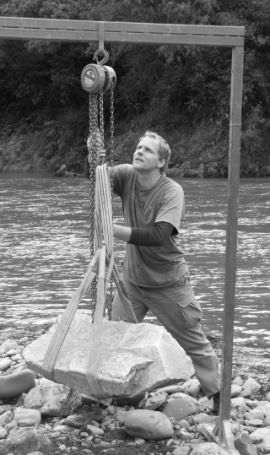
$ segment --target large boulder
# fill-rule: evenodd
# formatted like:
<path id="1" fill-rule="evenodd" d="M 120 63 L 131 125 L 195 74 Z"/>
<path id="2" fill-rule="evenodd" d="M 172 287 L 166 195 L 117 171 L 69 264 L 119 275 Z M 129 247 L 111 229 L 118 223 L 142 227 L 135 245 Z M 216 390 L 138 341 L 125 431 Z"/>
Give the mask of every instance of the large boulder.
<path id="1" fill-rule="evenodd" d="M 186 380 L 194 374 L 194 370 L 191 360 L 175 340 L 163 327 L 146 323 L 134 324 L 121 321 L 116 322 L 103 319 L 101 339 L 98 345 L 98 365 L 96 375 L 99 387 L 98 399 L 106 399 L 116 397 L 134 397 L 154 388 L 181 380 Z M 83 394 L 94 398 L 97 397 L 96 389 L 93 383 L 87 379 L 87 368 L 93 327 L 89 313 L 81 310 L 76 313 L 55 364 L 54 373 L 54 381 L 65 384 Z M 27 365 L 35 371 L 46 377 L 47 373 L 43 366 L 43 361 L 50 342 L 57 326 L 58 322 L 51 327 L 49 331 L 30 344 L 23 353 Z"/>

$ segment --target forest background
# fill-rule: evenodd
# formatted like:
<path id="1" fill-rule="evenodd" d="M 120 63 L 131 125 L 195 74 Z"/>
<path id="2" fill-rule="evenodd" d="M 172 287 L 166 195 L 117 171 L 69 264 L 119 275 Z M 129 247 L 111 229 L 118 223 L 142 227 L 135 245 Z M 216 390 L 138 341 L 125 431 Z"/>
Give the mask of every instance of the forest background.
<path id="1" fill-rule="evenodd" d="M 170 174 L 192 177 L 225 177 L 227 173 L 231 58 L 231 49 L 214 47 L 162 46 L 104 43 L 110 55 L 109 65 L 113 67 L 117 75 L 117 84 L 115 90 L 115 162 L 129 162 L 137 140 L 146 129 L 157 131 L 167 139 L 173 149 Z M 2 40 L 0 46 L 0 172 L 28 172 L 43 171 L 56 172 L 64 163 L 69 171 L 81 174 L 87 152 L 86 144 L 89 120 L 88 94 L 81 89 L 80 74 L 85 65 L 91 62 L 98 43 L 67 43 L 40 41 Z M 189 24 L 240 25 L 246 28 L 245 47 L 242 136 L 241 141 L 241 177 L 270 176 L 270 156 L 269 151 L 270 129 L 270 0 L 40 0 L 0 0 L 0 16 L 17 16 L 24 17 Z M 105 95 L 105 130 L 109 130 L 109 99 Z"/>

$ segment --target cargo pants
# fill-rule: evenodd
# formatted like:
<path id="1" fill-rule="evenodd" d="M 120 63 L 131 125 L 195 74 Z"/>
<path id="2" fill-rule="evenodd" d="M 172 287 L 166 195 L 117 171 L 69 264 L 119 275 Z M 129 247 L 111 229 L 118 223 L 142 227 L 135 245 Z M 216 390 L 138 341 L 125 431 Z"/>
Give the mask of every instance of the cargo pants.
<path id="1" fill-rule="evenodd" d="M 200 323 L 202 316 L 202 310 L 194 295 L 188 271 L 177 282 L 172 285 L 160 288 L 154 288 L 138 286 L 125 279 L 125 284 L 127 293 L 138 321 L 142 322 L 149 309 L 158 320 L 176 340 L 190 357 L 193 363 L 196 375 L 206 396 L 210 397 L 220 390 L 220 374 L 219 361 L 211 344 L 205 335 Z M 112 311 L 112 320 L 127 320 L 124 310 L 117 291 L 113 300 Z"/>

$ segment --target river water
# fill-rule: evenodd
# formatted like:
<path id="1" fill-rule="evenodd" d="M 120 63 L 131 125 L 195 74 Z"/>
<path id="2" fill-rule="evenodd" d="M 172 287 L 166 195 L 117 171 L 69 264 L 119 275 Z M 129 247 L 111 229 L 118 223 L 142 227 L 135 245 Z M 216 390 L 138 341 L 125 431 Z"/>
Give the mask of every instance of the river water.
<path id="1" fill-rule="evenodd" d="M 88 182 L 81 178 L 58 178 L 36 175 L 25 176 L 5 175 L 0 178 L 0 233 L 1 237 L 0 274 L 0 329 L 25 326 L 29 328 L 51 323 L 56 316 L 62 312 L 83 277 L 89 260 L 89 201 Z M 239 203 L 239 221 L 234 339 L 237 346 L 257 347 L 270 356 L 270 285 L 269 279 L 270 265 L 270 179 L 246 179 L 241 181 Z M 208 330 L 223 332 L 223 297 L 227 180 L 183 179 L 181 183 L 186 197 L 186 214 L 182 224 L 183 242 L 195 292 L 204 310 L 203 323 Z M 116 261 L 121 264 L 124 252 L 124 245 L 120 243 L 115 246 Z M 120 202 L 116 199 L 113 204 L 116 221 L 121 215 Z M 85 298 L 82 305 L 88 305 Z"/>

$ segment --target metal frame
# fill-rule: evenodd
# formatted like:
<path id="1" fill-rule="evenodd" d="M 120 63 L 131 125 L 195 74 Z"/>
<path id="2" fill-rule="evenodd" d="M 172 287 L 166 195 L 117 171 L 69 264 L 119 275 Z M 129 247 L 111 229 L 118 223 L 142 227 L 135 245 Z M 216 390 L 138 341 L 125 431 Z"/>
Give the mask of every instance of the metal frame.
<path id="1" fill-rule="evenodd" d="M 229 421 L 230 415 L 230 394 L 232 374 L 233 336 L 235 295 L 236 269 L 238 193 L 240 168 L 241 107 L 242 103 L 244 40 L 245 27 L 233 26 L 190 25 L 95 21 L 73 20 L 43 19 L 12 17 L 0 17 L 0 38 L 9 39 L 39 40 L 77 42 L 84 42 L 97 41 L 101 43 L 108 42 L 157 44 L 174 45 L 178 44 L 191 45 L 228 47 L 232 48 L 230 112 L 229 132 L 228 193 L 225 265 L 223 350 L 221 400 L 220 415 L 217 430 L 219 439 L 230 449 L 234 448 L 233 437 L 230 431 Z"/>

